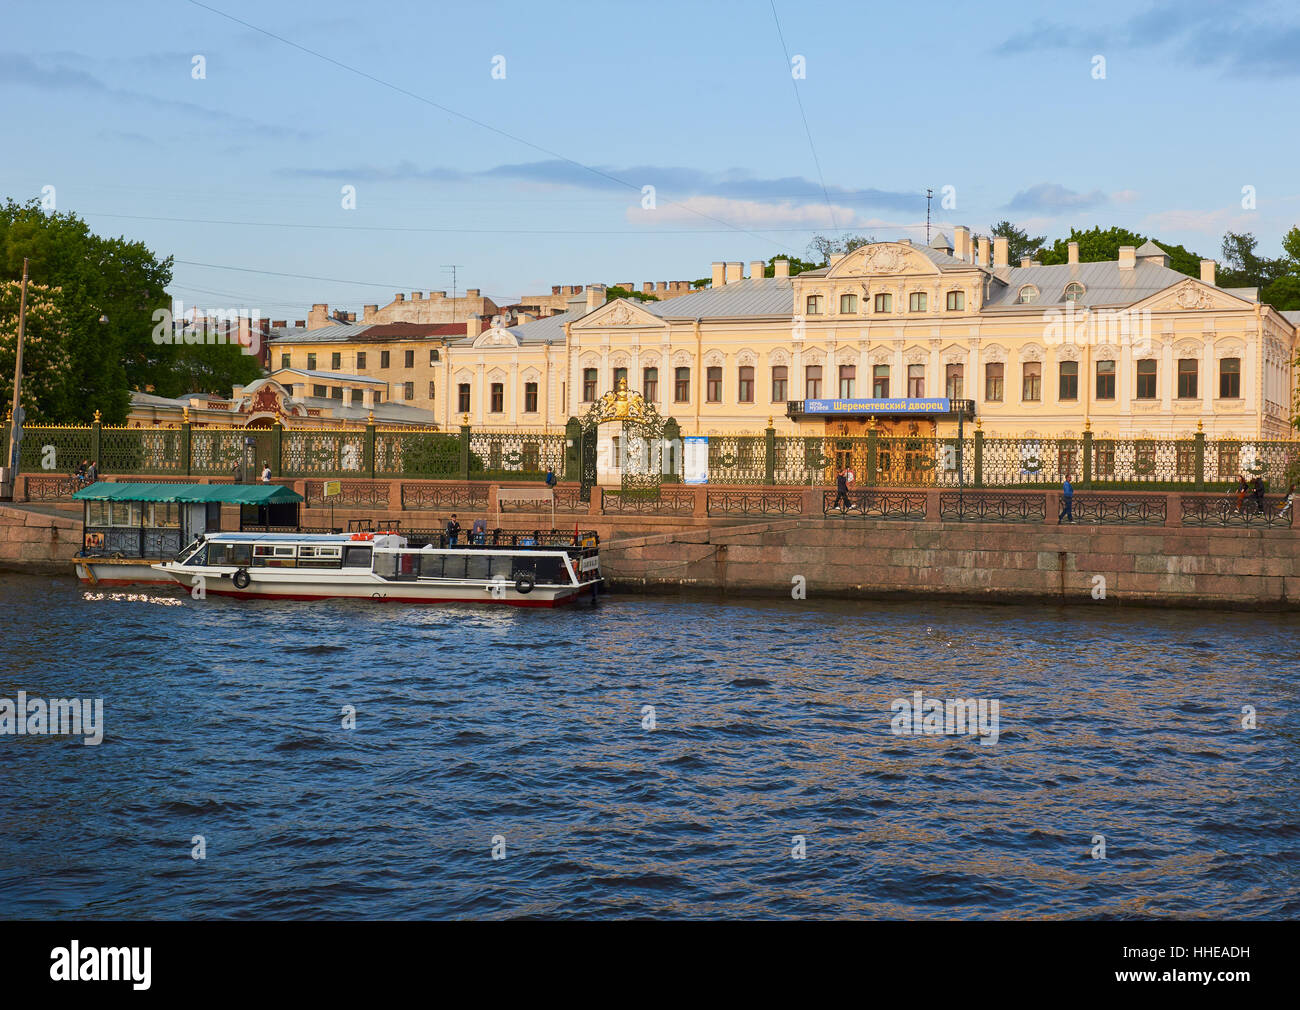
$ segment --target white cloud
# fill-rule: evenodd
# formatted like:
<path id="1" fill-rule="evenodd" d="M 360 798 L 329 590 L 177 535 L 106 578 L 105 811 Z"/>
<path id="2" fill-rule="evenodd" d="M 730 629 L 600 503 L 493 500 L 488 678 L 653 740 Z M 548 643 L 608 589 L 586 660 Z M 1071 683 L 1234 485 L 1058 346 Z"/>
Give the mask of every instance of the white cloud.
<path id="1" fill-rule="evenodd" d="M 858 215 L 852 208 L 821 203 L 797 203 L 788 201 L 776 203 L 711 196 L 693 196 L 680 201 L 670 202 L 660 200 L 655 210 L 643 210 L 639 204 L 630 205 L 625 212 L 626 221 L 644 226 L 651 224 L 687 224 L 700 225 L 702 215 L 747 228 L 776 227 L 805 227 L 811 229 L 850 228 L 857 229 L 876 226 L 878 221 Z"/>

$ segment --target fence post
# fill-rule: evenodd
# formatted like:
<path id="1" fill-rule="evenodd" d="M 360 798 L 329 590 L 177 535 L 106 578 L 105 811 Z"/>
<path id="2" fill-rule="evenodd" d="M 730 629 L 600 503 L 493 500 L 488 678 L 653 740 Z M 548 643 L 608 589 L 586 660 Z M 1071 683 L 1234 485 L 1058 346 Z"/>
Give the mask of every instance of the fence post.
<path id="1" fill-rule="evenodd" d="M 773 425 L 773 418 L 769 416 L 768 424 L 765 434 L 765 484 L 770 485 L 775 485 L 776 453 L 776 431 Z"/>
<path id="2" fill-rule="evenodd" d="M 1198 429 L 1194 437 L 1195 455 L 1195 489 L 1199 492 L 1204 491 L 1205 477 L 1205 461 L 1206 441 L 1203 429 L 1203 421 L 1198 421 Z"/>
<path id="3" fill-rule="evenodd" d="M 373 410 L 368 411 L 363 450 L 363 459 L 362 464 L 363 472 L 367 474 L 369 480 L 374 480 L 376 472 L 376 431 Z"/>
<path id="4" fill-rule="evenodd" d="M 1082 442 L 1082 464 L 1081 487 L 1091 489 L 1093 456 L 1093 436 L 1091 430 L 1090 419 L 1086 419 Z"/>
<path id="5" fill-rule="evenodd" d="M 101 467 L 101 432 L 102 428 L 101 419 L 101 411 L 95 410 L 93 418 L 92 428 L 91 459 L 99 470 Z"/>
<path id="6" fill-rule="evenodd" d="M 565 436 L 564 470 L 563 481 L 568 482 L 581 482 L 581 425 L 577 418 L 571 416 L 566 423 L 564 432 Z"/>
<path id="7" fill-rule="evenodd" d="M 192 473 L 192 427 L 189 414 L 189 407 L 184 407 L 181 429 L 181 454 L 184 474 L 189 477 Z"/>
<path id="8" fill-rule="evenodd" d="M 975 487 L 980 488 L 984 487 L 983 468 L 984 434 L 982 430 L 982 420 L 977 418 L 976 423 L 976 430 L 974 438 L 974 474 L 973 483 Z"/>
<path id="9" fill-rule="evenodd" d="M 459 480 L 469 480 L 471 452 L 470 451 L 471 429 L 468 423 L 469 415 L 465 413 L 460 428 L 459 478 Z"/>
<path id="10" fill-rule="evenodd" d="M 868 423 L 867 442 L 867 472 L 863 484 L 867 486 L 875 486 L 876 481 L 878 454 L 878 433 L 874 425 L 874 418 L 870 418 Z M 832 452 L 834 448 L 832 444 Z"/>
<path id="11" fill-rule="evenodd" d="M 284 427 L 278 415 L 272 425 L 271 434 L 271 446 L 272 476 L 278 479 L 282 476 L 283 439 Z"/>

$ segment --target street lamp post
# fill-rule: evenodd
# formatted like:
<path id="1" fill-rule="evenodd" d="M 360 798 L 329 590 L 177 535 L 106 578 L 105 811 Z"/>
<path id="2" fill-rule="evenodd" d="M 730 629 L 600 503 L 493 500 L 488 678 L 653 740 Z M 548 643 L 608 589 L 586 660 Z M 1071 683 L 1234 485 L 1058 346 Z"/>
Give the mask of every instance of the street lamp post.
<path id="1" fill-rule="evenodd" d="M 9 450 L 9 463 L 12 470 L 12 476 L 16 481 L 18 462 L 22 412 L 20 406 L 20 399 L 25 329 L 25 307 L 29 273 L 28 268 L 28 258 L 24 257 L 23 270 L 20 292 L 20 305 L 18 322 L 16 356 Z"/>

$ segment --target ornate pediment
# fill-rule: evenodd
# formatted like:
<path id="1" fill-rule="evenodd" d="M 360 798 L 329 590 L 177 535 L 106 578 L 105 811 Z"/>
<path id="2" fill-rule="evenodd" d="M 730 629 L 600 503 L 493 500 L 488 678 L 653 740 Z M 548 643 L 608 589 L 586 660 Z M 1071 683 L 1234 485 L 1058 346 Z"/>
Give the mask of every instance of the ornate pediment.
<path id="1" fill-rule="evenodd" d="M 520 345 L 517 337 L 506 328 L 495 325 L 477 337 L 473 345 L 474 349 L 483 348 L 516 348 Z"/>
<path id="2" fill-rule="evenodd" d="M 845 256 L 829 269 L 826 277 L 895 276 L 909 274 L 938 274 L 938 268 L 929 258 L 909 244 L 892 242 L 869 244 Z"/>
<path id="3" fill-rule="evenodd" d="M 1252 304 L 1244 300 L 1220 291 L 1193 278 L 1189 278 L 1139 304 L 1144 308 L 1155 310 L 1178 310 L 1191 311 L 1215 309 L 1240 308 Z"/>
<path id="4" fill-rule="evenodd" d="M 573 326 L 582 329 L 597 327 L 638 327 L 653 326 L 661 328 L 666 325 L 663 320 L 627 299 L 618 299 L 594 310 L 585 317 L 575 322 Z"/>

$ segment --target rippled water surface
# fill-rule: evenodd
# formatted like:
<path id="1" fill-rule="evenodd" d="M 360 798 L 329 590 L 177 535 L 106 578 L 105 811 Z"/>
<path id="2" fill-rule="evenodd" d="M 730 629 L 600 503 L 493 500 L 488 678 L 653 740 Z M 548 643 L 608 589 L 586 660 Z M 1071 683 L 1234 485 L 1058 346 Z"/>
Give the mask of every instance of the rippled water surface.
<path id="1" fill-rule="evenodd" d="M 1118 609 L 604 597 L 599 605 L 551 612 L 502 608 L 379 608 L 367 603 L 196 602 L 155 588 L 88 593 L 71 580 L 0 574 L 1 697 L 103 697 L 107 732 L 99 747 L 64 738 L 0 736 L 0 915 L 11 917 L 942 917 L 1288 917 L 1300 912 L 1295 618 Z M 988 747 L 970 737 L 892 735 L 890 703 L 919 689 L 931 697 L 999 699 L 1000 741 Z M 1258 729 L 1241 728 L 1242 706 L 1258 710 Z M 205 837 L 206 860 L 191 859 L 194 835 Z M 1097 834 L 1105 835 L 1106 860 L 1089 854 Z M 356 706 L 356 729 L 341 727 L 346 705 Z M 806 859 L 791 858 L 795 835 L 805 838 Z M 493 836 L 504 839 L 505 859 L 492 859 Z M 655 730 L 643 729 L 645 706 L 654 706 Z"/>

